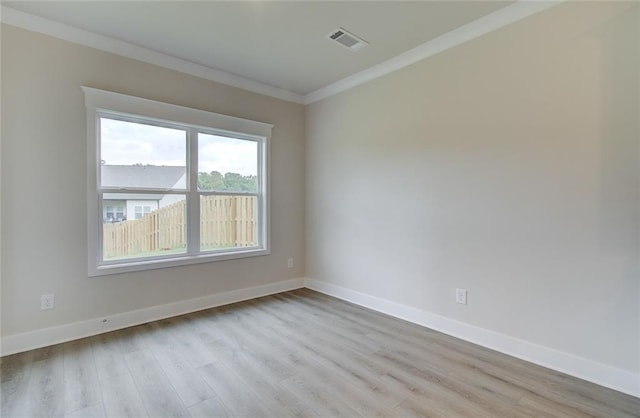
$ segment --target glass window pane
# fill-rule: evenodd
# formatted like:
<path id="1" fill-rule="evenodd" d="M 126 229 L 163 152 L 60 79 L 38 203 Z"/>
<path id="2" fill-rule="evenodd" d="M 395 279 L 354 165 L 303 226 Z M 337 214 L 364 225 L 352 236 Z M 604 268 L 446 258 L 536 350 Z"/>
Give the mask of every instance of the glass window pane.
<path id="1" fill-rule="evenodd" d="M 258 213 L 257 206 L 258 200 L 257 196 L 235 195 L 228 196 L 214 195 L 200 197 L 200 238 L 201 242 L 200 247 L 201 251 L 207 251 L 227 248 L 254 247 L 258 246 Z"/>
<path id="2" fill-rule="evenodd" d="M 254 141 L 232 138 L 208 134 L 198 133 L 198 190 L 215 191 L 258 192 L 258 143 Z"/>
<path id="3" fill-rule="evenodd" d="M 186 253 L 186 195 L 159 194 L 107 193 L 103 195 L 103 201 L 121 201 L 124 208 L 124 219 L 118 222 L 113 217 L 105 219 L 103 226 L 103 257 L 105 261 Z M 147 205 L 151 210 L 147 213 L 135 210 Z"/>
<path id="4" fill-rule="evenodd" d="M 101 117 L 100 124 L 101 186 L 106 187 L 134 187 L 160 189 L 178 188 L 182 189 L 186 188 L 186 131 L 182 130 L 112 119 Z"/>

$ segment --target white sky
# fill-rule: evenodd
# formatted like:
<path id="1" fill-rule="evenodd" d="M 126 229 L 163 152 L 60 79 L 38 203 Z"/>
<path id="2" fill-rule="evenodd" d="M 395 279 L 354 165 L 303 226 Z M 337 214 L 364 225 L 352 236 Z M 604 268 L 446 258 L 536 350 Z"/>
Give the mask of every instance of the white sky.
<path id="1" fill-rule="evenodd" d="M 186 131 L 103 118 L 101 118 L 101 158 L 107 165 L 131 165 L 136 164 L 164 166 L 186 166 Z M 199 163 L 198 172 L 205 172 L 218 171 L 223 174 L 230 172 L 238 173 L 244 175 L 257 175 L 257 142 L 242 140 L 205 134 L 199 134 Z"/>

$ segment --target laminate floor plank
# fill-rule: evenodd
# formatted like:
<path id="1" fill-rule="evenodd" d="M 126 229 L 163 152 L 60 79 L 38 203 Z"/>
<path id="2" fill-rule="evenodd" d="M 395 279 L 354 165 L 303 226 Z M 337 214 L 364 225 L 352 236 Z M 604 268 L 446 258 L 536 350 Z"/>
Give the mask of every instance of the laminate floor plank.
<path id="1" fill-rule="evenodd" d="M 232 416 L 226 408 L 218 397 L 214 395 L 213 397 L 194 405 L 190 406 L 188 410 L 192 418 L 226 418 Z"/>
<path id="2" fill-rule="evenodd" d="M 0 403 L 1 407 L 0 412 L 0 416 L 17 416 L 26 413 L 26 406 L 29 401 L 29 394 L 28 389 L 33 362 L 33 357 L 34 351 L 30 351 L 3 357 L 0 360 Z"/>
<path id="3" fill-rule="evenodd" d="M 262 345 L 267 346 L 270 350 L 278 353 L 296 351 L 292 347 L 290 337 L 296 333 L 293 323 L 284 324 L 277 321 L 273 320 L 274 317 L 257 310 L 246 311 L 239 315 L 241 326 L 253 334 L 257 338 L 263 342 Z"/>
<path id="4" fill-rule="evenodd" d="M 241 347 L 238 346 L 238 341 L 236 338 L 232 343 L 225 339 L 210 344 L 211 349 L 217 353 L 217 357 L 228 363 L 236 361 L 245 362 L 250 361 L 256 369 L 260 370 L 264 375 L 269 374 L 271 381 L 278 382 L 293 375 L 297 372 L 280 359 L 282 353 L 290 351 L 276 351 L 267 346 L 261 351 L 258 341 L 247 343 L 243 342 Z"/>
<path id="5" fill-rule="evenodd" d="M 103 402 L 96 404 L 65 414 L 65 418 L 105 418 L 107 414 L 105 413 Z"/>
<path id="6" fill-rule="evenodd" d="M 279 309 L 282 305 L 282 299 L 278 298 L 278 295 L 272 295 L 264 298 L 264 299 L 248 301 L 250 307 L 255 308 L 248 312 L 255 312 L 256 309 L 269 313 L 272 321 L 278 322 L 281 324 L 285 324 L 290 322 L 294 322 L 298 319 L 286 309 Z"/>
<path id="7" fill-rule="evenodd" d="M 131 418 L 141 418 L 149 416 L 143 404 L 135 384 L 130 374 L 119 374 L 100 380 L 105 413 L 106 417 Z"/>
<path id="8" fill-rule="evenodd" d="M 170 383 L 173 387 L 182 401 L 183 404 L 188 407 L 201 402 L 213 396 L 213 391 L 204 381 L 200 375 L 185 359 L 180 352 L 169 349 L 155 347 L 152 351 L 160 366 L 168 378 Z"/>
<path id="9" fill-rule="evenodd" d="M 418 349 L 411 346 L 402 346 L 400 343 L 398 348 L 381 350 L 375 356 L 381 356 L 389 363 L 387 370 L 404 367 L 394 363 L 394 359 L 402 359 L 406 367 L 413 371 L 417 370 L 433 372 L 435 378 L 458 384 L 479 398 L 488 398 L 506 405 L 513 405 L 528 392 L 519 386 L 505 383 L 502 379 L 497 378 L 489 373 L 484 372 L 483 368 L 469 359 L 465 358 L 454 361 L 434 350 L 430 344 L 424 345 Z"/>
<path id="10" fill-rule="evenodd" d="M 544 399 L 548 402 L 560 404 L 572 409 L 578 414 L 584 416 L 615 417 L 629 417 L 640 416 L 640 409 L 633 397 L 617 393 L 608 402 L 602 399 L 596 400 L 601 395 L 596 395 L 592 389 L 593 384 L 566 376 L 559 380 L 555 375 L 559 373 L 537 366 L 527 365 L 526 362 L 501 355 L 492 357 L 486 355 L 475 357 L 466 356 L 463 351 L 458 351 L 457 344 L 446 345 L 439 343 L 434 343 L 433 348 L 437 347 L 439 351 L 459 364 L 465 361 L 474 361 L 474 367 L 477 371 L 476 376 L 482 373 L 503 381 L 514 388 L 524 391 L 526 397 Z M 606 388 L 601 388 L 602 395 L 613 391 Z M 620 401 L 619 395 L 623 395 L 624 402 Z M 591 393 L 593 397 L 589 397 L 586 393 Z"/>
<path id="11" fill-rule="evenodd" d="M 339 368 L 334 365 L 328 366 L 318 362 L 315 355 L 311 353 L 300 351 L 286 357 L 301 370 L 299 376 L 304 378 L 308 383 L 330 395 L 334 402 L 338 400 L 362 416 L 393 416 L 392 405 L 386 404 L 384 397 L 379 397 L 380 393 L 376 393 L 368 390 L 369 388 L 347 374 L 341 372 Z"/>
<path id="12" fill-rule="evenodd" d="M 30 417 L 63 417 L 65 412 L 64 403 L 64 390 L 63 363 L 62 352 L 56 355 L 33 363 L 29 385 L 27 391 L 30 398 L 26 405 L 25 411 L 25 416 Z"/>
<path id="13" fill-rule="evenodd" d="M 327 382 L 313 382 L 311 378 L 294 376 L 285 380 L 280 384 L 293 394 L 299 398 L 305 399 L 305 401 L 316 414 L 321 417 L 348 417 L 352 418 L 361 417 L 361 415 L 340 398 L 335 398 L 332 392 L 328 390 Z"/>
<path id="14" fill-rule="evenodd" d="M 315 319 L 324 324 L 330 323 L 337 321 L 341 324 L 340 329 L 347 331 L 349 335 L 361 336 L 369 332 L 368 327 L 372 327 L 374 323 L 367 321 L 357 321 L 351 316 L 345 315 L 345 311 L 340 309 L 327 309 L 326 303 L 324 308 L 320 307 L 321 303 L 315 301 L 311 298 L 303 298 L 288 294 L 286 295 L 273 295 L 272 297 L 282 302 L 270 308 L 276 311 L 293 311 L 303 315 L 310 319 Z M 300 318 L 296 315 L 296 320 Z"/>
<path id="15" fill-rule="evenodd" d="M 188 407 L 201 402 L 213 396 L 213 391 L 204 381 L 198 372 L 189 363 L 184 356 L 185 354 L 175 342 L 175 339 L 171 333 L 155 324 L 149 324 L 146 329 L 143 335 L 146 345 L 155 358 L 180 398 L 183 404 Z"/>
<path id="16" fill-rule="evenodd" d="M 245 383 L 226 365 L 221 362 L 208 364 L 198 369 L 206 381 L 212 388 L 225 407 L 233 417 L 265 417 L 269 416 L 265 408 L 256 392 L 251 387 L 247 387 Z"/>
<path id="17" fill-rule="evenodd" d="M 390 361 L 394 366 L 381 380 L 386 382 L 403 385 L 412 392 L 411 398 L 418 400 L 425 404 L 442 405 L 448 406 L 440 409 L 451 414 L 461 414 L 451 416 L 467 416 L 469 410 L 475 410 L 477 414 L 495 417 L 524 415 L 517 413 L 510 403 L 505 404 L 477 390 L 463 381 L 457 380 L 447 375 L 431 370 L 414 366 L 410 360 L 393 357 L 385 353 L 375 353 L 380 358 Z M 461 411 L 456 412 L 457 408 Z"/>
<path id="18" fill-rule="evenodd" d="M 178 417 L 412 417 L 477 417 L 640 418 L 640 399 L 609 389 L 410 323 L 306 289 L 287 292 L 205 310 L 14 355 L 0 358 L 0 415 L 7 418 L 56 417 L 75 418 Z"/>
<path id="19" fill-rule="evenodd" d="M 124 356 L 127 351 L 121 342 L 122 334 L 114 332 L 110 332 L 92 337 L 90 340 L 92 346 L 94 359 L 99 379 L 105 379 L 129 373 Z"/>
<path id="20" fill-rule="evenodd" d="M 102 399 L 97 370 L 90 341 L 87 338 L 63 344 L 64 388 L 64 399 L 65 412 L 68 413 L 89 407 L 97 404 L 101 404 Z"/>
<path id="21" fill-rule="evenodd" d="M 151 353 L 145 350 L 128 353 L 125 357 L 133 379 L 141 399 L 150 417 L 188 417 L 189 415 L 184 405 L 157 361 Z"/>
<path id="22" fill-rule="evenodd" d="M 551 388 L 554 390 L 565 390 L 576 384 L 585 390 L 589 385 L 585 382 L 556 371 L 539 366 L 532 367 L 531 363 L 506 355 L 496 355 L 496 352 L 490 350 L 473 344 L 468 343 L 453 337 L 448 338 L 440 338 L 433 342 L 432 347 L 437 347 L 442 352 L 469 358 L 493 369 L 502 376 L 518 380 L 526 384 L 535 386 L 539 385 L 545 388 Z M 601 388 L 602 392 L 608 392 L 610 389 Z"/>
<path id="23" fill-rule="evenodd" d="M 488 417 L 490 416 L 475 410 L 471 409 L 458 403 L 446 402 L 437 392 L 433 394 L 429 393 L 422 393 L 418 395 L 413 395 L 405 400 L 396 407 L 397 415 L 404 417 L 441 417 L 445 418 L 452 417 Z"/>
<path id="24" fill-rule="evenodd" d="M 264 408 L 267 412 L 267 416 L 290 417 L 302 416 L 303 412 L 307 408 L 303 401 L 298 398 L 279 384 L 281 380 L 272 374 L 270 370 L 262 365 L 259 361 L 248 354 L 223 361 L 244 382 L 246 387 L 251 387 L 260 399 Z"/>
<path id="25" fill-rule="evenodd" d="M 517 410 L 535 417 L 579 418 L 581 418 L 588 416 L 574 408 L 569 407 L 532 394 L 524 396 L 519 400 L 515 406 L 516 411 Z"/>
<path id="26" fill-rule="evenodd" d="M 291 311 L 295 313 L 296 321 L 288 324 L 290 326 L 301 326 L 305 328 L 311 328 L 316 332 L 323 332 L 336 338 L 339 338 L 341 344 L 348 346 L 364 355 L 367 355 L 379 349 L 377 345 L 363 340 L 362 336 L 364 335 L 362 330 L 355 332 L 350 332 L 349 324 L 315 309 L 299 304 L 296 309 L 291 308 Z M 338 323 L 341 326 L 334 326 Z"/>
<path id="27" fill-rule="evenodd" d="M 462 381 L 480 396 L 496 400 L 503 404 L 510 405 L 515 405 L 528 391 L 518 385 L 508 384 L 502 379 L 489 373 L 486 373 L 483 369 L 472 364 L 462 363 L 457 363 L 443 357 L 434 357 L 439 361 L 446 365 L 449 371 L 448 376 L 457 381 Z"/>
<path id="28" fill-rule="evenodd" d="M 141 337 L 144 343 L 147 348 L 157 347 L 178 350 L 178 344 L 175 337 L 166 326 L 160 325 L 160 322 L 152 322 L 145 325 L 141 333 Z"/>
<path id="29" fill-rule="evenodd" d="M 114 339 L 117 343 L 120 352 L 125 353 L 129 353 L 146 349 L 146 343 L 143 336 L 146 328 L 144 324 L 115 331 L 112 333 Z"/>
<path id="30" fill-rule="evenodd" d="M 33 354 L 32 361 L 37 362 L 45 360 L 52 360 L 61 359 L 63 354 L 63 345 L 61 344 L 54 345 L 45 347 L 33 350 Z"/>
<path id="31" fill-rule="evenodd" d="M 271 336 L 274 341 L 285 342 L 286 345 L 278 348 L 278 352 L 295 351 L 309 351 L 318 356 L 315 360 L 323 360 L 335 363 L 336 367 L 350 371 L 356 366 L 361 370 L 357 374 L 368 374 L 369 377 L 373 378 L 381 376 L 386 373 L 387 369 L 376 364 L 370 361 L 371 357 L 362 355 L 357 351 L 341 343 L 331 333 L 320 332 L 316 329 L 309 329 L 303 326 L 294 328 L 296 332 L 291 332 L 292 324 L 282 325 L 266 322 L 261 324 L 259 318 L 253 317 L 245 326 L 250 327 L 252 322 L 257 329 L 253 331 L 258 335 L 262 330 L 265 339 Z M 350 363 L 344 362 L 336 363 L 340 358 L 332 358 L 333 354 L 343 356 L 348 356 Z"/>
<path id="32" fill-rule="evenodd" d="M 336 298 L 307 289 L 300 289 L 280 294 L 274 296 L 297 300 L 314 309 L 321 312 L 335 312 L 339 318 L 355 323 L 363 327 L 363 333 L 366 333 L 365 329 L 370 330 L 387 331 L 392 333 L 397 336 L 413 336 L 420 339 L 445 335 L 436 331 L 387 315 L 354 304 L 350 304 Z"/>
<path id="33" fill-rule="evenodd" d="M 384 370 L 370 368 L 366 362 L 357 361 L 358 359 L 367 358 L 333 340 L 331 335 L 320 336 L 313 332 L 297 332 L 288 337 L 291 347 L 296 348 L 298 353 L 304 353 L 307 357 L 312 359 L 325 369 L 334 375 L 333 379 L 346 383 L 349 388 L 356 390 L 355 397 L 362 395 L 369 398 L 365 401 L 367 407 L 372 406 L 378 408 L 382 415 L 391 415 L 390 410 L 404 399 L 409 394 L 389 390 L 378 378 L 384 374 Z M 277 335 L 279 331 L 277 324 L 270 329 Z M 367 411 L 365 415 L 377 415 L 372 411 Z"/>
<path id="34" fill-rule="evenodd" d="M 209 308 L 208 310 L 192 313 L 185 316 L 185 318 L 190 324 L 195 337 L 201 342 L 205 344 L 215 341 L 223 337 L 217 327 L 213 324 L 219 323 L 223 323 L 225 322 L 222 315 L 218 315 L 216 311 Z"/>
<path id="35" fill-rule="evenodd" d="M 390 416 L 392 409 L 409 396 L 409 392 L 398 386 L 387 385 L 380 380 L 382 376 L 378 370 L 373 370 L 357 360 L 361 357 L 356 353 L 350 352 L 348 348 L 340 349 L 334 348 L 329 345 L 315 344 L 304 344 L 300 342 L 300 351 L 313 358 L 320 365 L 335 376 L 334 378 L 343 382 L 356 391 L 356 397 L 364 396 L 367 407 L 373 407 L 380 411 L 380 416 Z M 366 411 L 366 415 L 379 415 L 372 411 Z"/>
<path id="36" fill-rule="evenodd" d="M 227 351 L 221 355 L 227 359 L 250 355 L 253 362 L 265 372 L 270 374 L 274 381 L 281 381 L 295 374 L 297 372 L 280 359 L 283 353 L 287 353 L 296 350 L 291 345 L 291 339 L 284 339 L 273 338 L 276 334 L 273 329 L 259 326 L 258 320 L 253 317 L 241 317 L 239 325 L 234 328 L 225 329 L 225 335 L 231 337 L 231 342 L 227 347 Z M 222 341 L 229 341 L 229 338 Z M 272 344 L 277 341 L 279 344 Z"/>
<path id="37" fill-rule="evenodd" d="M 194 333 L 190 332 L 190 322 L 181 317 L 177 317 L 159 321 L 164 325 L 166 330 L 172 334 L 179 348 L 184 354 L 184 356 L 192 367 L 197 368 L 212 362 L 217 361 L 201 340 Z"/>

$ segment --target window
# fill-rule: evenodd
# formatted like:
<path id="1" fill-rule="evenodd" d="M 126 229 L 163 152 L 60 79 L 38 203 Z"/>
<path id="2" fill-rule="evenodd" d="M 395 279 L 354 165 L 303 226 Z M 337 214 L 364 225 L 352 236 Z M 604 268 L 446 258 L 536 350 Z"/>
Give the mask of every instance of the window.
<path id="1" fill-rule="evenodd" d="M 88 219 L 89 275 L 93 276 L 269 254 L 268 193 L 268 146 L 272 125 L 217 114 L 84 87 L 88 121 Z"/>
<path id="2" fill-rule="evenodd" d="M 142 219 L 142 217 L 150 213 L 151 213 L 151 206 L 135 206 L 135 212 L 134 219 L 139 220 L 137 219 Z"/>
<path id="3" fill-rule="evenodd" d="M 125 220 L 124 206 L 113 206 L 105 205 L 104 216 L 104 222 L 120 222 Z"/>

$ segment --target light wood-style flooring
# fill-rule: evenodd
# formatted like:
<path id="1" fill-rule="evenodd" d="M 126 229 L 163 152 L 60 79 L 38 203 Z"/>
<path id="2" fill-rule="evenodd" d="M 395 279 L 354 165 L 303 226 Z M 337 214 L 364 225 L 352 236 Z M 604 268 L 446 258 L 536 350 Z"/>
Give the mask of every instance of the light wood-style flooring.
<path id="1" fill-rule="evenodd" d="M 640 417 L 640 399 L 608 389 L 541 367 L 305 289 L 301 289 L 160 321 L 2 358 L 1 363 L 1 417 L 63 416 L 68 417 L 211 417 L 226 416 L 249 417 L 356 417 L 393 416 L 492 417 Z"/>

